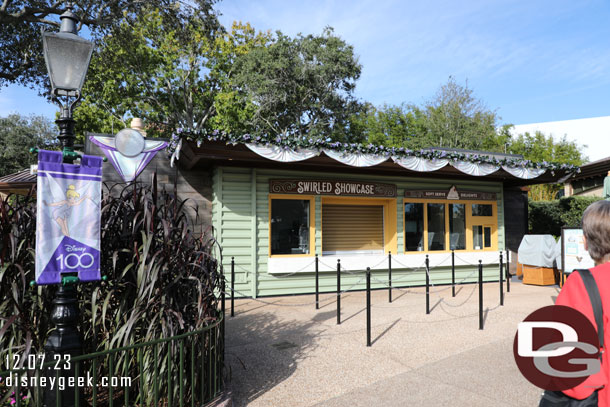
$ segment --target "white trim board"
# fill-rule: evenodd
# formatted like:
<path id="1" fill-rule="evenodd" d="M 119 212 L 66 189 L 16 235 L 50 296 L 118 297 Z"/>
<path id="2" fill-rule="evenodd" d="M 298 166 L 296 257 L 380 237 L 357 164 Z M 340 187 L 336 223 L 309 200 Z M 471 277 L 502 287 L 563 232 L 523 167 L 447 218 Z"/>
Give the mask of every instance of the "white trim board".
<path id="1" fill-rule="evenodd" d="M 388 266 L 388 254 L 371 254 L 344 254 L 340 255 L 329 255 L 319 256 L 319 272 L 336 272 L 337 260 L 341 260 L 342 270 L 353 271 L 362 271 L 369 267 L 373 270 L 386 270 Z M 308 273 L 315 272 L 315 257 L 268 257 L 268 274 Z M 455 266 L 477 266 L 480 259 L 484 265 L 498 265 L 500 251 L 468 251 L 468 252 L 455 252 Z M 415 269 L 424 267 L 426 254 L 413 253 L 392 255 L 392 269 L 400 269 L 411 268 Z M 438 267 L 451 267 L 451 252 L 427 253 L 429 257 L 430 269 Z"/>

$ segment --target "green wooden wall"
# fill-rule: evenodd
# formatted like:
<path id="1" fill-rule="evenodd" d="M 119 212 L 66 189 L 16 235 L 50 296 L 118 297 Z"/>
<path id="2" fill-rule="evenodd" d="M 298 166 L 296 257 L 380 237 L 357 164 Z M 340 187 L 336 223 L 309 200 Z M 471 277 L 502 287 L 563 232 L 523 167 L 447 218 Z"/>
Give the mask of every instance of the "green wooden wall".
<path id="1" fill-rule="evenodd" d="M 504 251 L 504 210 L 502 184 L 483 181 L 465 181 L 459 182 L 429 179 L 422 180 L 414 177 L 387 177 L 343 174 L 329 178 L 327 173 L 227 167 L 217 167 L 214 172 L 213 181 L 212 222 L 222 249 L 224 270 L 229 280 L 231 257 L 235 258 L 235 290 L 246 296 L 263 296 L 308 293 L 314 292 L 315 284 L 313 272 L 284 277 L 267 274 L 269 230 L 269 179 L 277 178 L 349 179 L 393 183 L 397 185 L 397 240 L 399 253 L 404 252 L 403 219 L 403 198 L 405 188 L 418 189 L 448 189 L 454 184 L 460 189 L 474 190 L 497 193 L 498 225 L 498 248 Z M 393 279 L 395 286 L 425 285 L 425 275 L 423 271 L 401 270 L 398 264 L 393 263 Z M 321 199 L 319 195 L 315 198 L 316 252 L 321 254 Z M 451 282 L 451 271 L 449 267 L 431 269 L 432 284 L 446 284 Z M 331 292 L 336 290 L 336 273 L 320 272 L 320 291 Z M 348 275 L 342 275 L 342 288 L 364 289 L 365 282 L 361 275 Z M 467 282 L 474 282 L 477 277 L 474 266 L 456 268 L 456 282 L 471 275 Z M 499 272 L 497 265 L 484 267 L 484 280 L 489 281 L 498 280 Z M 387 280 L 387 271 L 373 271 L 372 287 L 377 288 L 384 287 L 380 281 Z M 407 265 L 415 269 L 420 264 Z"/>

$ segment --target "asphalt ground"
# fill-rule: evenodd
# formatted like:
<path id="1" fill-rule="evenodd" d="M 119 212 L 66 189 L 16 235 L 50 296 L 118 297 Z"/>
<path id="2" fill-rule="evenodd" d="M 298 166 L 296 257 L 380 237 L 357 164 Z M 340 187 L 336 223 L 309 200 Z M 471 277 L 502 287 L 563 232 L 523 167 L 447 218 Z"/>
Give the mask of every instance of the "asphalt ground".
<path id="1" fill-rule="evenodd" d="M 505 293 L 504 306 L 499 306 L 499 283 L 484 283 L 484 329 L 479 331 L 478 284 L 459 285 L 454 299 L 450 287 L 432 287 L 430 299 L 431 314 L 425 314 L 425 288 L 393 289 L 393 302 L 389 304 L 387 290 L 372 291 L 372 347 L 366 347 L 366 295 L 363 291 L 346 293 L 341 296 L 341 325 L 336 324 L 336 294 L 320 294 L 321 308 L 316 311 L 312 295 L 235 300 L 235 317 L 226 319 L 226 360 L 234 406 L 273 407 L 318 406 L 322 407 L 391 406 L 537 406 L 541 392 L 521 375 L 514 361 L 512 347 L 518 323 L 537 308 L 553 304 L 559 291 L 557 286 L 541 286 L 524 285 L 513 276 L 510 293 Z"/>

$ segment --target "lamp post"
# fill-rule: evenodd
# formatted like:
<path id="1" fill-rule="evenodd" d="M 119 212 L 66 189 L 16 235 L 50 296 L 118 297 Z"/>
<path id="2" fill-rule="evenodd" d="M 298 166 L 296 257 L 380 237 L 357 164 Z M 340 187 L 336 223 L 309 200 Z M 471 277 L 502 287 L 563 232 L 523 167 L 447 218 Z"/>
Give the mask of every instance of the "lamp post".
<path id="1" fill-rule="evenodd" d="M 73 163 L 78 156 L 74 151 L 74 128 L 75 122 L 72 117 L 73 109 L 81 98 L 81 90 L 89 64 L 93 48 L 93 43 L 77 36 L 78 17 L 72 12 L 72 5 L 68 3 L 68 9 L 60 16 L 61 26 L 59 33 L 43 32 L 43 49 L 52 89 L 52 98 L 61 108 L 60 118 L 56 122 L 60 130 L 59 139 L 63 149 L 63 163 Z M 78 314 L 78 305 L 76 285 L 78 276 L 64 276 L 54 298 L 51 319 L 56 327 L 50 334 L 44 347 L 47 361 L 59 359 L 63 361 L 57 365 L 60 370 L 47 370 L 46 375 L 54 378 L 58 376 L 67 378 L 74 375 L 74 363 L 64 364 L 67 358 L 82 354 L 82 342 L 77 328 Z M 59 391 L 45 387 L 43 406 L 52 407 L 59 405 L 67 407 L 75 406 L 78 401 L 82 406 L 80 391 L 73 387 L 66 387 L 64 391 Z"/>

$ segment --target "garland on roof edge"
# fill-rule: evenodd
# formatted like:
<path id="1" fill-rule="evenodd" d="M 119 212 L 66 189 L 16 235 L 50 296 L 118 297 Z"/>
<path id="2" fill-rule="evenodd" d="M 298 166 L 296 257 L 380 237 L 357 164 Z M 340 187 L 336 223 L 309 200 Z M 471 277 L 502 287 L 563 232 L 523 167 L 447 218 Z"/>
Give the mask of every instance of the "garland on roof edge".
<path id="1" fill-rule="evenodd" d="M 340 152 L 391 156 L 399 158 L 416 157 L 430 160 L 437 159 L 447 159 L 451 161 L 460 161 L 464 162 L 489 164 L 501 166 L 535 168 L 537 169 L 573 171 L 580 172 L 580 168 L 571 164 L 564 164 L 552 162 L 533 162 L 529 160 L 510 158 L 499 159 L 495 157 L 483 154 L 468 154 L 464 153 L 430 150 L 413 150 L 402 147 L 387 147 L 370 144 L 366 145 L 355 143 L 345 143 L 334 141 L 330 138 L 322 139 L 314 139 L 301 136 L 295 136 L 288 138 L 277 136 L 265 136 L 245 134 L 241 135 L 230 135 L 216 130 L 209 132 L 204 130 L 195 132 L 179 128 L 172 134 L 168 149 L 170 154 L 174 152 L 181 139 L 196 141 L 198 146 L 204 141 L 223 141 L 227 144 L 249 144 L 270 145 L 294 150 L 301 149 L 313 149 L 317 150 L 328 149 Z"/>

